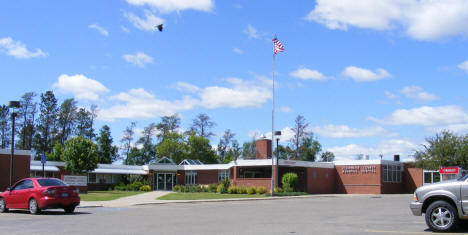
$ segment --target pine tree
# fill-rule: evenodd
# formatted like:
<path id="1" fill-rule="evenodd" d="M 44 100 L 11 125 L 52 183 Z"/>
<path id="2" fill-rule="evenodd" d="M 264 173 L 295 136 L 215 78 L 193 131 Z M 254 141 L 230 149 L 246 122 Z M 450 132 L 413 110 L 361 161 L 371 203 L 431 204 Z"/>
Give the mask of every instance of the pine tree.
<path id="1" fill-rule="evenodd" d="M 37 125 L 37 130 L 35 135 L 33 144 L 34 148 L 38 154 L 43 153 L 48 153 L 52 152 L 53 147 L 55 138 L 57 133 L 57 122 L 58 116 L 57 99 L 52 91 L 46 91 L 45 93 L 41 94 L 40 113 Z"/>
<path id="2" fill-rule="evenodd" d="M 4 105 L 1 105 L 0 108 L 0 148 L 3 149 L 8 148 L 10 144 L 11 133 L 10 120 L 9 110 L 8 106 Z"/>

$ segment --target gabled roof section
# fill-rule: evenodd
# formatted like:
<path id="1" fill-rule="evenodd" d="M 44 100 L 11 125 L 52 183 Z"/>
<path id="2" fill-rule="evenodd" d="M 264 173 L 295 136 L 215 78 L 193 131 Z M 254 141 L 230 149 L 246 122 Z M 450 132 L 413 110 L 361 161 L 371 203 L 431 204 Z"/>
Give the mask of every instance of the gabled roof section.
<path id="1" fill-rule="evenodd" d="M 203 163 L 198 160 L 189 159 L 185 159 L 178 165 L 203 165 Z"/>
<path id="2" fill-rule="evenodd" d="M 156 163 L 156 165 L 175 165 L 175 164 L 172 159 L 171 159 L 167 157 L 163 157 L 159 159 Z"/>

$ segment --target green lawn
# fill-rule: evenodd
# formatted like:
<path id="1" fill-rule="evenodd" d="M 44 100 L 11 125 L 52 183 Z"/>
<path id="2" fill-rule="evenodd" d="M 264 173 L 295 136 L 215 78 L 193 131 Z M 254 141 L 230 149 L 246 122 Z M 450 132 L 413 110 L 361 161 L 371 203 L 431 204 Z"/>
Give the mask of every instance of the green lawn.
<path id="1" fill-rule="evenodd" d="M 88 191 L 88 193 L 86 194 L 80 194 L 81 201 L 105 201 L 114 200 L 123 197 L 131 196 L 139 194 L 144 192 L 130 191 Z"/>
<path id="2" fill-rule="evenodd" d="M 259 195 L 255 194 L 251 195 L 245 194 L 229 194 L 207 193 L 170 193 L 165 195 L 158 198 L 156 199 L 161 200 L 195 200 L 216 199 L 220 199 L 241 198 L 258 198 L 265 197 L 265 195 Z"/>

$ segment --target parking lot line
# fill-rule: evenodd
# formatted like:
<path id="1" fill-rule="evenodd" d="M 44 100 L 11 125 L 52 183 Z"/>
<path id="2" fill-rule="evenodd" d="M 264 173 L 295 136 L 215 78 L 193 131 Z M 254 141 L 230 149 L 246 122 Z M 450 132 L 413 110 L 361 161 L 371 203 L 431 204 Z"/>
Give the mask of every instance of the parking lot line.
<path id="1" fill-rule="evenodd" d="M 428 232 L 420 232 L 402 231 L 395 231 L 377 230 L 366 230 L 363 232 L 370 233 L 380 233 L 397 234 L 428 234 Z M 462 233 L 442 233 L 440 234 L 456 235 L 464 234 Z"/>

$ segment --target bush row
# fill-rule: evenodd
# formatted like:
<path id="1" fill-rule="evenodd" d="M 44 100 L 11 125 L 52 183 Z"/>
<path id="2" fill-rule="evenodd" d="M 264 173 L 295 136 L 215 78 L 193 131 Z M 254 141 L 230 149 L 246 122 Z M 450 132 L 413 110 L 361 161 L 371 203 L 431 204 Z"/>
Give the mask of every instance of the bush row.
<path id="1" fill-rule="evenodd" d="M 204 185 L 178 185 L 174 186 L 173 191 L 176 192 L 180 192 L 184 193 L 188 192 L 192 193 L 201 192 L 224 193 L 235 194 L 265 194 L 267 191 L 265 187 L 254 187 L 232 186 L 228 186 L 226 189 L 225 184 L 220 183 L 222 184 L 211 184 L 206 186 Z"/>
<path id="2" fill-rule="evenodd" d="M 151 191 L 151 189 L 150 185 L 145 185 L 141 182 L 137 181 L 136 182 L 129 184 L 125 185 L 124 183 L 120 183 L 119 185 L 114 186 L 114 188 L 109 188 L 109 190 L 120 191 Z"/>

